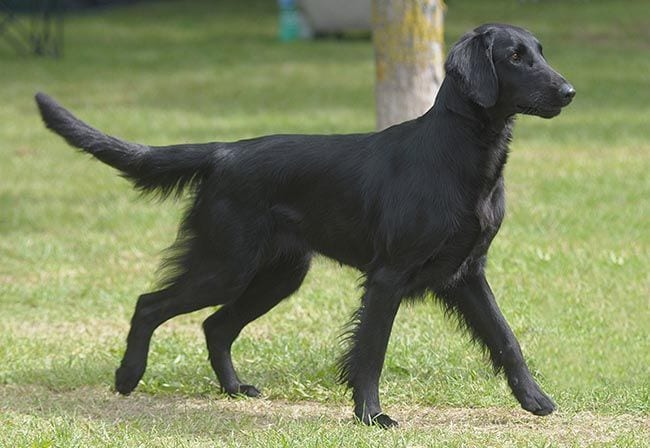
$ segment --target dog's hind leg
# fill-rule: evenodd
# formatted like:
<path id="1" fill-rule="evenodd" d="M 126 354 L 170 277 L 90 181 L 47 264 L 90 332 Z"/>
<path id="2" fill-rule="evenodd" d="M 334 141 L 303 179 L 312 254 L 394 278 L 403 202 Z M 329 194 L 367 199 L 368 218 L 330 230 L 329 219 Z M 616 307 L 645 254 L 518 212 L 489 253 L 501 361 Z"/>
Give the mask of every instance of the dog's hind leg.
<path id="1" fill-rule="evenodd" d="M 187 275 L 187 279 L 159 291 L 140 295 L 131 322 L 131 326 L 127 339 L 127 347 L 119 368 L 116 370 L 115 385 L 116 390 L 122 394 L 128 394 L 135 388 L 145 372 L 150 342 L 153 333 L 158 326 L 177 315 L 188 313 L 210 306 L 222 303 L 240 294 L 244 287 L 223 288 L 223 282 L 217 280 L 197 286 L 192 285 L 192 279 L 197 276 Z M 222 294 L 215 294 L 218 290 Z"/>
<path id="2" fill-rule="evenodd" d="M 115 386 L 120 393 L 127 394 L 136 387 L 146 368 L 148 350 L 152 334 L 157 327 L 174 316 L 195 311 L 203 308 L 232 302 L 242 295 L 258 271 L 263 260 L 267 241 L 270 218 L 257 210 L 239 206 L 236 202 L 226 199 L 207 198 L 199 194 L 183 220 L 177 241 L 172 247 L 172 255 L 165 264 L 172 269 L 172 277 L 167 281 L 168 286 L 160 291 L 144 295 L 139 298 L 132 320 L 127 342 L 127 348 L 120 366 L 116 372 Z"/>
<path id="3" fill-rule="evenodd" d="M 244 265 L 246 258 L 240 253 L 237 263 L 233 261 L 235 257 L 227 261 L 209 254 L 205 247 L 201 247 L 201 242 L 197 240 L 185 252 L 180 263 L 184 271 L 173 279 L 170 285 L 159 291 L 141 295 L 138 300 L 131 322 L 131 326 L 127 339 L 127 347 L 119 368 L 116 370 L 115 387 L 119 393 L 128 394 L 135 388 L 145 372 L 151 337 L 156 328 L 168 320 L 178 315 L 192 312 L 207 307 L 230 302 L 242 294 L 255 272 L 255 257 L 250 253 L 248 264 Z"/>
<path id="4" fill-rule="evenodd" d="M 276 259 L 269 265 L 262 267 L 257 273 L 241 296 L 225 305 L 204 321 L 203 325 L 211 364 L 220 383 L 223 391 L 231 395 L 241 394 L 253 397 L 260 395 L 259 390 L 254 386 L 242 383 L 239 379 L 233 366 L 231 355 L 231 345 L 245 326 L 268 311 L 299 288 L 309 268 L 310 255 L 303 255 L 289 259 Z"/>
<path id="5" fill-rule="evenodd" d="M 194 311 L 204 306 L 191 301 L 186 301 L 176 292 L 174 286 L 158 291 L 141 295 L 138 300 L 131 322 L 131 326 L 127 339 L 127 347 L 119 368 L 116 370 L 115 387 L 119 393 L 127 395 L 135 388 L 145 372 L 150 342 L 154 330 L 164 322 L 177 315 Z"/>

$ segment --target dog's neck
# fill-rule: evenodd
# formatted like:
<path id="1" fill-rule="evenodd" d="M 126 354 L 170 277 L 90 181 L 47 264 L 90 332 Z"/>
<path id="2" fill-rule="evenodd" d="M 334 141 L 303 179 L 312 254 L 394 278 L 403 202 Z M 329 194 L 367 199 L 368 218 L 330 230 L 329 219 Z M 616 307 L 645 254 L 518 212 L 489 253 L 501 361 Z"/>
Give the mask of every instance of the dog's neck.
<path id="1" fill-rule="evenodd" d="M 433 106 L 429 112 L 434 113 L 439 112 L 455 114 L 471 124 L 472 129 L 478 129 L 482 137 L 501 137 L 504 131 L 509 131 L 512 125 L 514 114 L 503 110 L 497 106 L 489 108 L 485 108 L 477 104 L 468 97 L 451 77 L 446 77 L 443 81 Z"/>
<path id="2" fill-rule="evenodd" d="M 446 77 L 441 86 L 433 106 L 422 118 L 424 122 L 429 121 L 434 124 L 440 116 L 452 114 L 459 118 L 454 123 L 453 128 L 445 131 L 456 135 L 459 142 L 466 141 L 482 153 L 478 168 L 484 183 L 489 185 L 494 183 L 501 175 L 508 156 L 508 148 L 511 138 L 514 115 L 505 113 L 497 107 L 487 109 L 478 105 L 465 95 L 453 79 Z"/>

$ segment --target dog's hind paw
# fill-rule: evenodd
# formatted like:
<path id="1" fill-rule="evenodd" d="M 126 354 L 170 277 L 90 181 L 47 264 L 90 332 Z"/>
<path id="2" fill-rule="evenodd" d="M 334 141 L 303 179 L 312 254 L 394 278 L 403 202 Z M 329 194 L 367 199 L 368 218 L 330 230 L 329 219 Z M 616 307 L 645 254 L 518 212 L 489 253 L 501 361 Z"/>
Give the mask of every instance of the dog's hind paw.
<path id="1" fill-rule="evenodd" d="M 136 369 L 131 368 L 126 366 L 121 366 L 116 370 L 115 377 L 115 387 L 116 391 L 123 395 L 129 395 L 137 386 L 142 376 L 144 371 L 140 372 Z"/>

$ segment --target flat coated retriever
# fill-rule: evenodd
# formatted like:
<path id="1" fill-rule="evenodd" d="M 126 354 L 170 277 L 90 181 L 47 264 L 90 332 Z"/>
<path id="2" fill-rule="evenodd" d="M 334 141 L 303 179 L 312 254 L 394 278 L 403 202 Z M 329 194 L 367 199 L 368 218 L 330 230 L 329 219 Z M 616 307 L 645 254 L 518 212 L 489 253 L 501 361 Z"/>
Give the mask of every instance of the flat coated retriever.
<path id="1" fill-rule="evenodd" d="M 343 135 L 274 135 L 227 143 L 219 142 L 155 147 L 126 142 L 107 135 L 83 123 L 42 92 L 35 96 L 45 124 L 72 144 L 121 171 L 139 190 L 169 196 L 190 188 L 194 201 L 183 219 L 173 253 L 165 262 L 173 267 L 160 290 L 139 296 L 128 336 L 126 352 L 116 374 L 115 389 L 129 395 L 144 374 L 151 335 L 158 326 L 174 316 L 217 305 L 223 305 L 203 323 L 210 362 L 225 393 L 259 396 L 258 388 L 240 381 L 231 360 L 231 346 L 243 327 L 265 313 L 298 289 L 308 271 L 312 254 L 318 253 L 360 270 L 365 278 L 361 305 L 352 318 L 347 351 L 340 361 L 340 380 L 352 388 L 356 417 L 363 423 L 389 427 L 398 424 L 381 410 L 377 389 L 394 318 L 402 301 L 432 292 L 449 310 L 456 313 L 478 341 L 489 351 L 494 368 L 505 373 L 512 392 L 523 408 L 539 416 L 553 412 L 554 404 L 531 376 L 517 341 L 497 305 L 484 273 L 487 251 L 504 217 L 504 183 L 503 176 L 514 117 L 519 112 L 551 119 L 574 98 L 575 89 L 545 61 L 539 41 L 526 30 L 508 25 L 486 24 L 464 35 L 449 53 L 445 66 L 447 74 L 432 108 L 422 116 L 375 133 Z"/>

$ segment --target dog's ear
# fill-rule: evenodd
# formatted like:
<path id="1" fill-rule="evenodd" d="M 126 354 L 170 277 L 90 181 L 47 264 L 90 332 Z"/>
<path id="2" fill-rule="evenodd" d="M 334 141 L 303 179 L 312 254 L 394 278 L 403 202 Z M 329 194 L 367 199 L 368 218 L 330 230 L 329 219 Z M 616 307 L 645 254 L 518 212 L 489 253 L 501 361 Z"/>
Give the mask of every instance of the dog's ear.
<path id="1" fill-rule="evenodd" d="M 485 108 L 494 106 L 498 97 L 498 80 L 492 57 L 492 50 L 494 38 L 491 32 L 488 30 L 480 33 L 474 31 L 467 34 L 451 49 L 445 64 L 446 73 L 458 81 L 461 89 L 472 101 Z"/>

